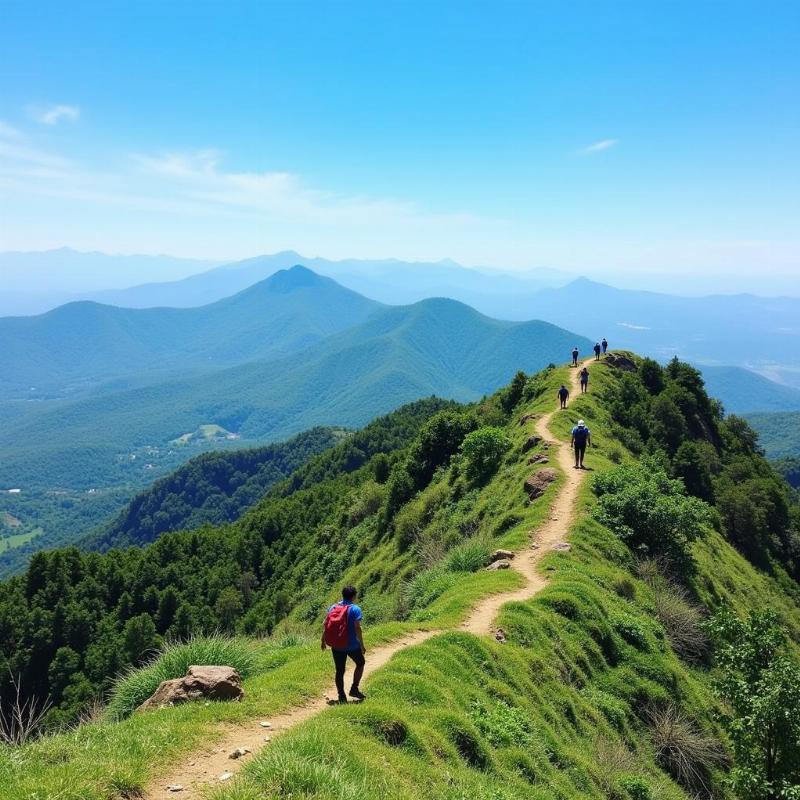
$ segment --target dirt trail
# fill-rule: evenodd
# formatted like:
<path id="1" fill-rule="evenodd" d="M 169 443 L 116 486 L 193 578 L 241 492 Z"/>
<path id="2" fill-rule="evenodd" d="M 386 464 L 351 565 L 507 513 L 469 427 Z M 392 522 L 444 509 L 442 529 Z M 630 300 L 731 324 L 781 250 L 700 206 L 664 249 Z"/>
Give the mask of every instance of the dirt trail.
<path id="1" fill-rule="evenodd" d="M 238 748 L 246 748 L 253 754 L 282 733 L 312 717 L 328 706 L 327 697 L 336 697 L 336 690 L 331 686 L 328 694 L 303 705 L 271 717 L 256 719 L 245 725 L 226 725 L 216 741 L 188 756 L 168 774 L 153 784 L 146 794 L 146 800 L 165 800 L 169 798 L 201 798 L 205 787 L 221 784 L 221 775 L 228 774 L 231 780 L 253 755 L 231 760 L 230 753 Z M 486 597 L 472 610 L 460 629 L 479 635 L 491 634 L 498 611 L 507 602 L 528 600 L 546 585 L 548 579 L 537 571 L 538 562 L 557 544 L 565 540 L 574 517 L 577 492 L 585 473 L 575 469 L 570 449 L 551 435 L 549 425 L 555 410 L 538 418 L 535 427 L 536 434 L 550 445 L 550 454 L 556 456 L 566 478 L 552 505 L 549 517 L 536 531 L 530 548 L 516 555 L 511 566 L 527 580 L 521 589 Z M 368 650 L 365 677 L 386 664 L 394 654 L 406 647 L 422 643 L 442 630 L 412 632 L 391 643 Z M 576 397 L 580 390 L 578 380 L 579 368 L 571 372 L 571 398 Z M 270 727 L 263 727 L 261 722 L 268 722 Z M 169 789 L 181 785 L 181 790 Z"/>

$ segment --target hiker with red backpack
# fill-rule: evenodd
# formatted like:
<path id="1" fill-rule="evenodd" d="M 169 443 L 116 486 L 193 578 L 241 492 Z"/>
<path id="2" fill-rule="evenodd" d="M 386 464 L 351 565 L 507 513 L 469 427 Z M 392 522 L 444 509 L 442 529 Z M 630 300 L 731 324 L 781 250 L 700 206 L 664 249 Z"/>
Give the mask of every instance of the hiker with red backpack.
<path id="1" fill-rule="evenodd" d="M 329 608 L 324 623 L 321 642 L 321 649 L 331 648 L 335 669 L 335 682 L 338 694 L 338 702 L 344 703 L 348 701 L 344 689 L 344 677 L 348 657 L 354 662 L 355 668 L 349 696 L 362 702 L 367 697 L 358 689 L 365 667 L 365 650 L 361 628 L 362 610 L 354 601 L 358 591 L 352 586 L 345 586 L 342 590 L 342 600 Z"/>

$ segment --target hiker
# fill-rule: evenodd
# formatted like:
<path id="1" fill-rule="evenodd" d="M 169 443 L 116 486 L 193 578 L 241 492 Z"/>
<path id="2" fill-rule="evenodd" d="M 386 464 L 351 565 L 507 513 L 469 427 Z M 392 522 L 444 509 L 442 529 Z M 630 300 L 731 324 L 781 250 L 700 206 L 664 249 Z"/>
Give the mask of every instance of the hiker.
<path id="1" fill-rule="evenodd" d="M 602 347 L 602 351 L 605 356 L 608 347 L 608 343 L 605 337 L 604 337 L 601 343 Z"/>
<path id="2" fill-rule="evenodd" d="M 347 697 L 344 690 L 344 677 L 348 657 L 356 664 L 349 696 L 360 701 L 367 698 L 358 688 L 364 671 L 366 650 L 364 646 L 361 627 L 362 609 L 354 603 L 357 593 L 356 587 L 348 585 L 342 589 L 342 600 L 329 608 L 324 624 L 321 642 L 321 649 L 331 648 L 335 669 L 335 682 L 338 694 L 338 702 L 347 703 Z"/>
<path id="3" fill-rule="evenodd" d="M 597 342 L 594 347 L 595 358 L 598 362 L 600 360 L 601 346 L 599 342 Z"/>
<path id="4" fill-rule="evenodd" d="M 560 408 L 565 410 L 569 395 L 569 391 L 563 383 L 557 393 L 560 403 Z"/>
<path id="5" fill-rule="evenodd" d="M 584 468 L 584 456 L 587 445 L 591 447 L 591 437 L 589 429 L 585 425 L 584 420 L 580 419 L 577 425 L 572 431 L 571 445 L 575 452 L 575 468 Z"/>
<path id="6" fill-rule="evenodd" d="M 584 366 L 580 373 L 580 379 L 581 393 L 587 393 L 588 389 L 589 376 L 588 369 Z"/>
<path id="7" fill-rule="evenodd" d="M 577 366 L 578 359 L 579 353 L 577 346 L 573 348 L 572 353 L 572 366 Z"/>

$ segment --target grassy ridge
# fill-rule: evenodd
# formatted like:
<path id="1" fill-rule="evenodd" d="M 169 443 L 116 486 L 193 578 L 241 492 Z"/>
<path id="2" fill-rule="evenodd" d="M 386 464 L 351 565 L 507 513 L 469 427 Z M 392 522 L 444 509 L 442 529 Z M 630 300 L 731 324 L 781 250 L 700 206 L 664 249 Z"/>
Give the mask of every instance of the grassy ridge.
<path id="1" fill-rule="evenodd" d="M 510 800 L 534 798 L 686 798 L 689 794 L 663 750 L 663 734 L 648 712 L 671 700 L 696 735 L 725 744 L 722 710 L 714 698 L 707 665 L 680 657 L 659 612 L 659 585 L 618 537 L 590 515 L 597 501 L 587 481 L 579 496 L 580 516 L 571 533 L 572 551 L 550 554 L 543 563 L 551 582 L 534 600 L 505 606 L 498 621 L 509 637 L 504 645 L 461 633 L 447 632 L 402 652 L 369 681 L 369 703 L 330 710 L 279 738 L 248 764 L 240 780 L 215 795 L 226 800 L 288 797 L 346 800 L 363 797 Z M 285 632 L 305 629 L 303 608 L 297 608 L 272 639 L 255 643 L 259 665 L 245 686 L 248 696 L 243 704 L 183 707 L 130 718 L 118 724 L 102 720 L 13 752 L 0 750 L 0 798 L 14 800 L 35 796 L 62 800 L 122 798 L 133 793 L 201 741 L 211 741 L 219 723 L 266 716 L 315 694 L 330 680 L 330 663 L 315 643 L 282 638 Z M 397 515 L 415 530 L 415 565 L 389 541 L 379 543 L 346 569 L 344 579 L 371 587 L 363 602 L 366 613 L 382 618 L 381 596 L 395 592 L 397 569 L 409 569 L 414 580 L 440 569 L 450 575 L 439 593 L 407 599 L 401 615 L 419 622 L 387 622 L 367 627 L 368 647 L 397 637 L 410 627 L 453 627 L 479 597 L 516 586 L 515 573 L 459 572 L 448 568 L 453 547 L 474 536 L 520 549 L 545 513 L 556 487 L 541 501 L 527 505 L 521 482 L 531 470 L 521 446 L 528 432 L 517 423 L 517 415 L 550 409 L 566 368 L 547 373 L 539 384 L 542 394 L 520 405 L 504 429 L 512 445 L 492 480 L 459 498 L 448 488 L 459 485 L 457 462 L 442 471 Z M 724 602 L 743 612 L 766 604 L 777 608 L 795 637 L 800 631 L 796 585 L 778 568 L 760 572 L 710 528 L 691 547 L 696 570 L 689 580 L 692 593 L 711 611 Z M 592 394 L 577 398 L 554 419 L 553 430 L 563 439 L 579 415 L 588 420 L 596 445 L 586 460 L 596 475 L 634 458 L 613 435 L 606 402 L 618 377 L 604 366 L 592 367 Z M 716 756 L 707 760 L 703 778 L 719 798 L 728 798 L 722 761 Z"/>

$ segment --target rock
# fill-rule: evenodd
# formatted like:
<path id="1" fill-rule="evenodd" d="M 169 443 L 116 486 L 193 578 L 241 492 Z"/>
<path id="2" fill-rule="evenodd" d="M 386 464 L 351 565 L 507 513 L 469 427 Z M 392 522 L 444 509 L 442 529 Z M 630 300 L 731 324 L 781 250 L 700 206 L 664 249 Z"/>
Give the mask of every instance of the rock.
<path id="1" fill-rule="evenodd" d="M 501 560 L 510 560 L 514 558 L 514 554 L 511 550 L 499 549 L 494 551 L 490 557 L 490 562 L 495 562 Z"/>
<path id="2" fill-rule="evenodd" d="M 498 570 L 502 570 L 511 568 L 511 562 L 506 559 L 502 559 L 494 562 L 485 568 L 488 570 L 493 571 Z"/>
<path id="3" fill-rule="evenodd" d="M 637 367 L 634 361 L 626 356 L 620 354 L 608 353 L 605 359 L 606 363 L 613 367 L 627 372 L 636 371 Z"/>
<path id="4" fill-rule="evenodd" d="M 507 639 L 506 633 L 502 628 L 498 628 L 495 634 L 495 639 L 501 643 L 505 643 Z"/>
<path id="5" fill-rule="evenodd" d="M 272 726 L 270 722 L 266 721 L 263 721 L 259 723 L 262 728 L 271 728 Z"/>
<path id="6" fill-rule="evenodd" d="M 532 414 L 527 414 L 521 417 L 519 421 L 520 426 L 524 426 L 528 422 L 533 420 L 537 418 L 538 414 L 534 414 L 530 413 Z"/>
<path id="7" fill-rule="evenodd" d="M 522 448 L 523 453 L 527 452 L 537 446 L 541 442 L 541 438 L 537 436 L 531 436 L 523 443 Z"/>
<path id="8" fill-rule="evenodd" d="M 567 542 L 558 542 L 552 546 L 552 550 L 563 552 L 569 552 L 571 549 L 571 545 Z"/>
<path id="9" fill-rule="evenodd" d="M 219 776 L 219 780 L 222 782 L 230 780 L 233 776 L 233 773 L 227 771 L 223 773 Z"/>
<path id="10" fill-rule="evenodd" d="M 175 793 L 183 791 L 184 789 L 183 785 L 177 784 L 166 786 L 166 790 L 169 792 Z"/>
<path id="11" fill-rule="evenodd" d="M 548 467 L 541 469 L 527 478 L 524 485 L 525 489 L 531 500 L 535 499 L 543 495 L 549 484 L 556 480 L 557 474 L 555 470 Z"/>
<path id="12" fill-rule="evenodd" d="M 542 454 L 537 454 L 529 459 L 527 463 L 530 465 L 537 464 L 544 464 L 549 463 L 549 459 L 546 455 Z"/>
<path id="13" fill-rule="evenodd" d="M 162 682 L 154 694 L 140 705 L 138 710 L 142 711 L 174 705 L 202 698 L 214 700 L 241 700 L 244 695 L 239 674 L 234 668 L 226 666 L 190 666 L 185 677 Z"/>
<path id="14" fill-rule="evenodd" d="M 246 747 L 239 747 L 232 751 L 229 755 L 229 759 L 238 759 L 250 753 L 252 751 Z"/>

